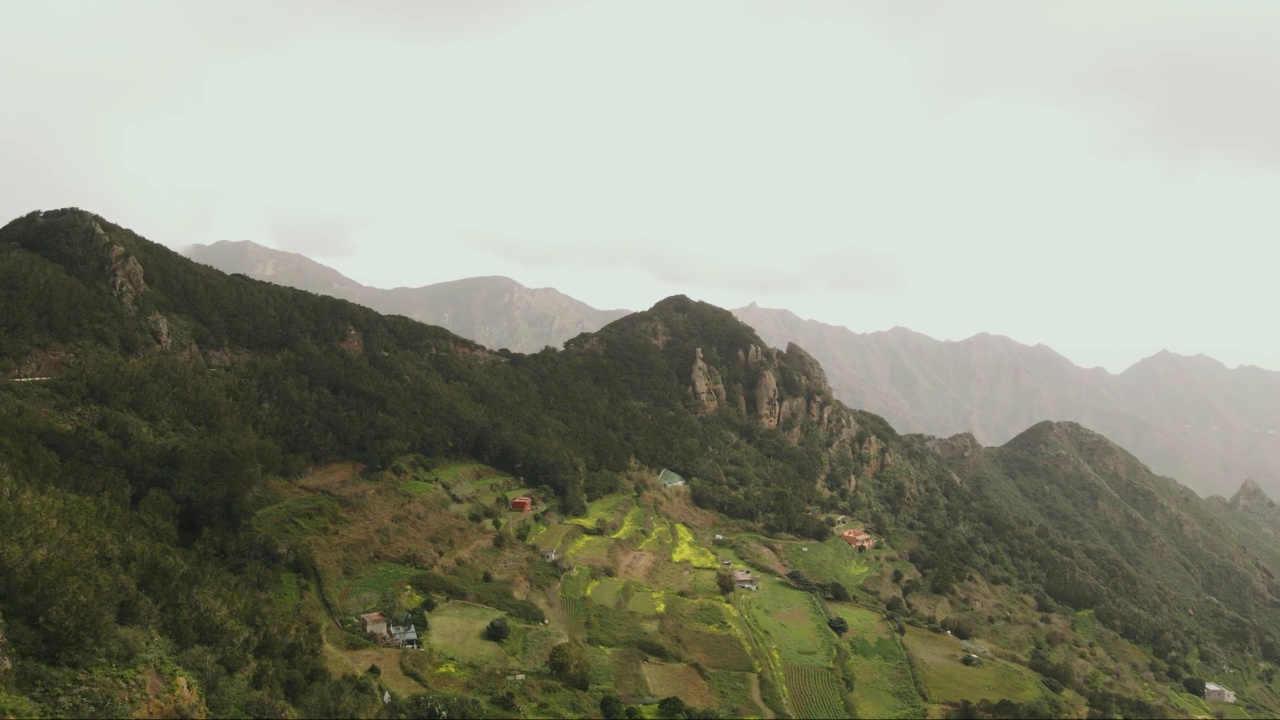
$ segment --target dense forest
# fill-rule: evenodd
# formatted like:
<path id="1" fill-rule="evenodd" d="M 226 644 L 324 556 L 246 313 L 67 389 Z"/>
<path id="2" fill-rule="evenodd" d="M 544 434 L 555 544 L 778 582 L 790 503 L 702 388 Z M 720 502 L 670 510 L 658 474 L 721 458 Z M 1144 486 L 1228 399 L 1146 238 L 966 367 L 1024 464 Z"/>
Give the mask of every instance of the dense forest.
<path id="1" fill-rule="evenodd" d="M 27 214 L 0 231 L 0 531 L 0 715 L 124 716 L 141 701 L 120 691 L 123 673 L 181 668 L 199 681 L 199 705 L 216 716 L 359 716 L 371 712 L 355 678 L 334 676 L 320 661 L 315 622 L 280 605 L 277 590 L 282 573 L 315 574 L 308 557 L 251 522 L 256 494 L 270 478 L 297 478 L 325 462 L 353 461 L 378 472 L 405 455 L 475 460 L 511 474 L 571 516 L 620 487 L 633 467 L 668 468 L 688 478 L 696 504 L 778 536 L 825 538 L 824 512 L 859 515 L 905 554 L 922 578 L 920 591 L 943 596 L 978 580 L 1026 593 L 1043 613 L 1092 610 L 1100 622 L 1155 654 L 1158 672 L 1176 684 L 1212 658 L 1243 657 L 1280 664 L 1280 589 L 1266 565 L 1272 555 L 1239 541 L 1244 526 L 1267 538 L 1259 522 L 1154 475 L 1128 454 L 1079 425 L 1044 423 L 999 449 L 984 449 L 971 442 L 898 435 L 880 418 L 834 402 L 818 366 L 801 349 L 772 350 L 727 311 L 677 296 L 556 348 L 529 355 L 491 351 L 435 327 L 203 267 L 90 213 L 73 209 Z M 1032 668 L 1125 715 L 1148 713 L 1090 685 L 1047 647 Z M 150 700 L 159 716 L 198 712 L 192 693 L 176 691 Z M 710 402 L 694 392 L 697 356 L 708 369 Z M 422 701 L 380 712 L 429 716 L 441 708 Z M 910 616 L 910 591 L 901 591 L 890 614 Z"/>

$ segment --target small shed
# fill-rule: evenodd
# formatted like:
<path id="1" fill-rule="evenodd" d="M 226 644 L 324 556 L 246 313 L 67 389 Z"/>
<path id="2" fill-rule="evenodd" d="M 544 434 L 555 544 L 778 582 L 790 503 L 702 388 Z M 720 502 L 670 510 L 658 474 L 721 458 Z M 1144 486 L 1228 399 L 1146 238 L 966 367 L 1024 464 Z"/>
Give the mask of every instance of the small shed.
<path id="1" fill-rule="evenodd" d="M 365 632 L 376 635 L 386 635 L 388 632 L 388 618 L 381 612 L 375 612 L 371 613 L 360 615 L 361 628 Z"/>
<path id="2" fill-rule="evenodd" d="M 744 570 L 733 570 L 732 572 L 735 583 L 738 587 L 751 590 L 758 590 L 759 588 L 757 580 L 750 571 Z"/>
<path id="3" fill-rule="evenodd" d="M 1230 704 L 1235 702 L 1236 698 L 1234 691 L 1228 689 L 1214 682 L 1205 682 L 1204 698 L 1208 701 L 1226 703 Z"/>
<path id="4" fill-rule="evenodd" d="M 410 624 L 406 626 L 390 626 L 390 633 L 391 637 L 396 640 L 401 648 L 419 648 L 420 644 L 415 625 Z"/>
<path id="5" fill-rule="evenodd" d="M 522 496 L 516 498 L 511 501 L 510 509 L 514 511 L 529 511 L 532 506 L 532 499 L 526 496 Z"/>

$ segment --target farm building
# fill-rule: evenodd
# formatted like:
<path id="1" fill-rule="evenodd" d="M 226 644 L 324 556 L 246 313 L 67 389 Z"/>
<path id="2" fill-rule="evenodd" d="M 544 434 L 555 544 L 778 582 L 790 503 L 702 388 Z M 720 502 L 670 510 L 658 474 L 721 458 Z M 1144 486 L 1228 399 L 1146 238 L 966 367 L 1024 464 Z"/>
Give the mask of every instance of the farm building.
<path id="1" fill-rule="evenodd" d="M 522 496 L 516 498 L 511 501 L 510 509 L 514 511 L 527 511 L 531 509 L 532 505 L 532 500 L 528 497 Z"/>
<path id="2" fill-rule="evenodd" d="M 375 612 L 366 614 L 360 616 L 361 627 L 364 632 L 376 635 L 387 635 L 388 627 L 387 617 L 381 612 Z"/>
<path id="3" fill-rule="evenodd" d="M 685 480 L 679 475 L 664 468 L 659 477 L 660 482 L 663 488 L 685 485 Z"/>
<path id="4" fill-rule="evenodd" d="M 875 547 L 875 540 L 863 528 L 847 529 L 840 533 L 840 537 L 855 548 L 862 549 L 869 549 Z"/>
<path id="5" fill-rule="evenodd" d="M 398 642 L 400 648 L 419 648 L 420 644 L 415 625 L 411 624 L 405 626 L 390 626 L 390 637 Z"/>
<path id="6" fill-rule="evenodd" d="M 1228 703 L 1234 703 L 1236 698 L 1234 691 L 1228 689 L 1216 683 L 1206 681 L 1205 685 L 1204 698 L 1209 701 Z"/>
<path id="7" fill-rule="evenodd" d="M 732 572 L 734 581 L 737 586 L 745 589 L 758 590 L 759 586 L 757 580 L 750 571 L 744 570 L 733 570 Z"/>

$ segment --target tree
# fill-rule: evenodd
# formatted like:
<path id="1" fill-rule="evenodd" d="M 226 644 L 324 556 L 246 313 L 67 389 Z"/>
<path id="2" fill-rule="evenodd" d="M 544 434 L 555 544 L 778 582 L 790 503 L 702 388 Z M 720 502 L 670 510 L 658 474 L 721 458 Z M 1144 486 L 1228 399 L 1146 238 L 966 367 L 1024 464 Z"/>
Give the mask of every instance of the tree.
<path id="1" fill-rule="evenodd" d="M 828 626 L 838 635 L 844 635 L 848 630 L 848 623 L 843 617 L 838 616 L 830 618 L 827 622 Z"/>
<path id="2" fill-rule="evenodd" d="M 685 703 L 679 697 L 673 696 L 669 696 L 660 700 L 658 704 L 658 710 L 660 715 L 667 718 L 677 718 L 683 715 L 685 710 Z"/>
<path id="3" fill-rule="evenodd" d="M 735 583 L 731 575 L 727 572 L 719 572 L 717 575 L 717 584 L 721 593 L 727 595 L 732 593 L 735 587 Z"/>
<path id="4" fill-rule="evenodd" d="M 602 717 L 608 720 L 616 720 L 624 717 L 624 708 L 623 704 L 618 696 L 613 694 L 608 694 L 601 698 L 599 705 L 600 712 Z"/>
<path id="5" fill-rule="evenodd" d="M 510 628 L 509 623 L 505 616 L 500 616 L 490 621 L 485 630 L 485 638 L 495 642 L 502 642 L 510 635 Z"/>
<path id="6" fill-rule="evenodd" d="M 1193 677 L 1187 677 L 1183 679 L 1182 683 L 1187 692 L 1198 697 L 1203 697 L 1205 689 L 1205 680 Z"/>
<path id="7" fill-rule="evenodd" d="M 841 583 L 837 581 L 833 581 L 827 584 L 827 591 L 830 598 L 835 601 L 840 602 L 846 602 L 850 600 L 850 595 L 846 587 Z"/>

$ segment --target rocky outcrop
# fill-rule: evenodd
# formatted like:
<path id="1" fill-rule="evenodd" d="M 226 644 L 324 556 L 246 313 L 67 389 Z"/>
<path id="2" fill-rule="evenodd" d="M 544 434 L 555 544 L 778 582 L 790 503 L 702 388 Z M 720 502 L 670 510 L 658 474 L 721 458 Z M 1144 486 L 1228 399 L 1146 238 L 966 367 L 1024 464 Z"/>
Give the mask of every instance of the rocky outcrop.
<path id="1" fill-rule="evenodd" d="M 713 412 L 722 404 L 726 402 L 726 393 L 718 373 L 713 367 L 709 367 L 704 360 L 701 348 L 696 348 L 691 377 L 692 381 L 691 391 L 695 399 L 701 403 L 704 412 Z"/>
<path id="2" fill-rule="evenodd" d="M 135 297 L 147 290 L 143 268 L 136 258 L 121 245 L 114 243 L 95 219 L 91 224 L 101 253 L 105 261 L 109 284 L 113 292 L 131 310 L 135 309 Z"/>
<path id="3" fill-rule="evenodd" d="M 800 372 L 811 383 L 829 389 L 825 372 L 819 362 L 810 354 L 794 342 L 788 342 L 784 355 L 792 366 Z"/>
<path id="4" fill-rule="evenodd" d="M 764 428 L 777 428 L 780 417 L 780 407 L 778 386 L 776 378 L 770 370 L 766 369 L 761 371 L 756 384 L 755 393 L 755 409 L 758 421 Z"/>
<path id="5" fill-rule="evenodd" d="M 983 455 L 983 447 L 972 433 L 964 432 L 945 438 L 928 437 L 924 442 L 927 448 L 947 461 L 949 466 L 953 469 L 952 475 L 959 481 L 963 477 L 967 477 L 981 466 Z M 960 470 L 960 475 L 956 476 L 954 470 Z"/>
<path id="6" fill-rule="evenodd" d="M 148 317 L 148 323 L 151 329 L 152 334 L 160 348 L 166 352 L 172 350 L 172 340 L 170 334 L 168 321 L 161 313 L 155 313 Z"/>

